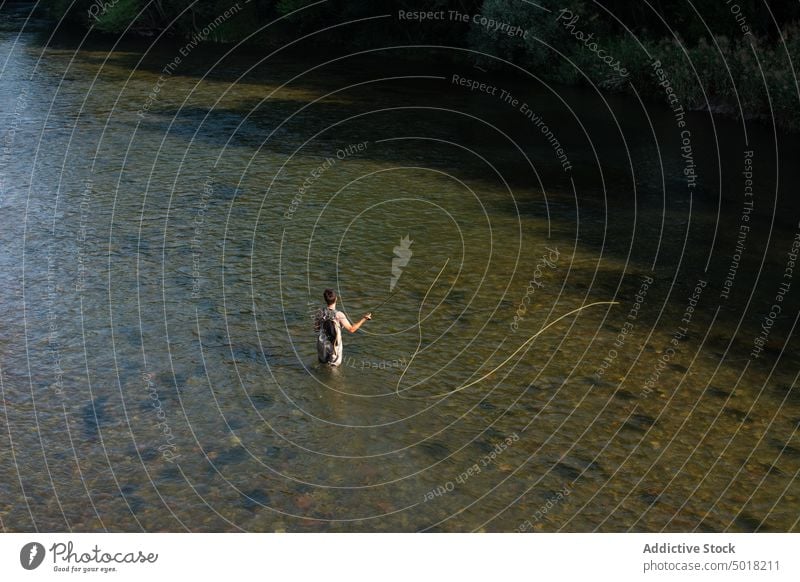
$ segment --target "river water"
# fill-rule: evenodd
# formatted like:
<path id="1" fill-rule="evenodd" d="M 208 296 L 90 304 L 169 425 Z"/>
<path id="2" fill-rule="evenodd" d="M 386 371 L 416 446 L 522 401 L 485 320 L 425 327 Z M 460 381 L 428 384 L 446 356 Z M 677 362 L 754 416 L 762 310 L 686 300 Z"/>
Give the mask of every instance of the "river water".
<path id="1" fill-rule="evenodd" d="M 800 395 L 795 327 L 800 283 L 790 261 L 800 216 L 791 198 L 798 172 L 789 163 L 797 138 L 773 133 L 768 125 L 686 115 L 697 186 L 685 177 L 684 138 L 669 107 L 585 89 L 551 87 L 530 78 L 489 76 L 467 54 L 451 51 L 426 64 L 385 53 L 311 59 L 288 49 L 264 60 L 246 51 L 198 48 L 179 58 L 183 44 L 54 39 L 7 12 L 0 27 L 1 80 L 0 303 L 0 525 L 10 531 L 797 531 L 800 512 Z M 311 316 L 327 286 L 340 291 L 340 307 L 353 319 L 385 302 L 359 333 L 345 337 L 345 364 L 335 371 L 317 365 Z M 477 79 L 498 90 L 470 91 L 458 79 Z M 751 158 L 754 196 L 744 194 Z M 605 302 L 556 321 L 561 315 L 594 302 Z"/>

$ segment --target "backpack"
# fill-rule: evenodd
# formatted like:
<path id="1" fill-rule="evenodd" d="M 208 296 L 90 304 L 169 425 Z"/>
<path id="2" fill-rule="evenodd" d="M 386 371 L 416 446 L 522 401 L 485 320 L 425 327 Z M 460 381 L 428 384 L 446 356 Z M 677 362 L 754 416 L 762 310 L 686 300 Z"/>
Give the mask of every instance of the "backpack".
<path id="1" fill-rule="evenodd" d="M 337 312 L 326 307 L 322 309 L 319 334 L 317 341 L 318 360 L 323 363 L 331 363 L 336 359 L 339 342 L 339 324 L 336 320 L 336 316 Z"/>

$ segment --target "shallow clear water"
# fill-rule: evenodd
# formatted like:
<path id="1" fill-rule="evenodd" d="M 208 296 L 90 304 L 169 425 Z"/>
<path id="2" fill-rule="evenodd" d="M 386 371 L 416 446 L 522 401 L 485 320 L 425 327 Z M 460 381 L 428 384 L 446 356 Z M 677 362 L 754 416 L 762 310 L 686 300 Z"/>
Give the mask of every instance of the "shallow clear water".
<path id="1" fill-rule="evenodd" d="M 573 169 L 565 171 L 547 140 L 521 112 L 491 96 L 472 94 L 450 83 L 451 75 L 481 76 L 470 64 L 405 65 L 390 56 L 354 57 L 326 66 L 287 54 L 257 65 L 255 56 L 197 51 L 168 76 L 159 71 L 175 57 L 175 47 L 56 44 L 43 50 L 43 38 L 5 26 L 0 38 L 3 149 L 0 161 L 0 372 L 3 406 L 0 416 L 0 519 L 5 530 L 508 531 L 797 530 L 800 408 L 796 343 L 797 281 L 785 277 L 787 255 L 797 231 L 797 207 L 787 199 L 795 168 L 775 179 L 775 140 L 764 127 L 750 127 L 745 147 L 740 124 L 690 115 L 703 189 L 686 190 L 674 121 L 662 104 L 648 104 L 649 119 L 633 100 L 494 79 L 536 109 L 557 133 Z M 358 334 L 345 337 L 345 366 L 333 371 L 317 365 L 310 315 L 328 285 L 341 291 L 340 307 L 354 320 L 398 290 Z M 726 299 L 723 295 L 741 218 L 743 150 L 755 150 L 758 191 L 746 249 Z M 750 355 L 782 282 L 791 283 L 760 357 Z M 408 235 L 411 253 L 392 288 L 394 248 Z M 616 300 L 565 318 L 526 344 L 542 327 L 581 305 Z M 698 281 L 707 281 L 687 322 L 687 306 Z M 779 136 L 780 156 L 798 149 L 795 138 Z"/>

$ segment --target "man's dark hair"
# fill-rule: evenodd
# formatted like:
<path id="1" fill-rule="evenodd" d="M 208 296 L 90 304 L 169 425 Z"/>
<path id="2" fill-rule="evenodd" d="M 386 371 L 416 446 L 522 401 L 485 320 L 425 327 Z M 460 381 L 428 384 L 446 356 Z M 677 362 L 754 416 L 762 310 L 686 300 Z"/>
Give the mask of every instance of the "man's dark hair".
<path id="1" fill-rule="evenodd" d="M 325 289 L 323 295 L 326 305 L 331 305 L 336 301 L 337 297 L 336 292 L 332 289 Z"/>

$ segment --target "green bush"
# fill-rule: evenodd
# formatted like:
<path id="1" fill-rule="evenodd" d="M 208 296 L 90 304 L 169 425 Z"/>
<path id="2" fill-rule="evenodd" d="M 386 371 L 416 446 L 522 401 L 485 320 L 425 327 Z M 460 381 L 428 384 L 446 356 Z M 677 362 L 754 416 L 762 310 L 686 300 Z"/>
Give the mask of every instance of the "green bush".
<path id="1" fill-rule="evenodd" d="M 788 26 L 783 34 L 786 44 L 746 38 L 733 41 L 721 36 L 711 43 L 701 39 L 695 47 L 683 48 L 675 42 L 665 41 L 649 44 L 648 50 L 661 61 L 673 87 L 687 109 L 701 109 L 712 108 L 739 116 L 742 112 L 749 117 L 774 117 L 779 126 L 795 131 L 800 130 L 800 110 L 795 75 L 791 65 L 800 55 L 800 37 L 797 26 Z M 662 94 L 651 73 L 640 63 L 633 68 L 632 81 L 640 92 L 650 97 L 660 98 Z"/>
<path id="2" fill-rule="evenodd" d="M 631 85 L 645 98 L 663 102 L 664 90 L 657 83 L 651 67 L 652 60 L 659 60 L 683 106 L 688 110 L 710 109 L 716 112 L 759 118 L 773 117 L 782 128 L 800 131 L 800 105 L 792 62 L 800 62 L 800 26 L 785 25 L 781 36 L 765 37 L 743 36 L 739 30 L 731 39 L 723 35 L 710 36 L 704 27 L 686 22 L 684 28 L 694 40 L 690 44 L 680 37 L 658 38 L 646 32 L 635 38 L 615 22 L 601 19 L 603 13 L 579 1 L 567 9 L 580 17 L 574 28 L 593 35 L 598 44 L 627 70 L 628 75 L 619 74 L 555 20 L 562 5 L 548 0 L 538 3 L 552 10 L 549 14 L 539 9 L 523 7 L 515 0 L 484 0 L 482 15 L 526 27 L 529 32 L 525 40 L 473 29 L 468 39 L 472 48 L 508 60 L 525 67 L 544 80 L 571 85 L 593 84 L 605 91 L 630 91 Z M 496 60 L 484 58 L 485 65 L 500 68 Z"/>
<path id="3" fill-rule="evenodd" d="M 480 60 L 485 66 L 493 68 L 503 68 L 493 57 L 498 57 L 524 67 L 539 75 L 544 71 L 558 67 L 561 59 L 553 49 L 562 50 L 560 26 L 552 15 L 560 10 L 560 4 L 554 0 L 543 0 L 537 4 L 551 10 L 549 14 L 538 8 L 522 4 L 517 0 L 485 0 L 479 14 L 488 18 L 520 27 L 528 32 L 525 37 L 510 36 L 501 32 L 493 32 L 478 26 L 470 25 L 467 40 L 470 48 L 490 55 Z"/>
<path id="4" fill-rule="evenodd" d="M 102 10 L 98 10 L 95 16 L 89 15 L 89 24 L 101 32 L 114 33 L 120 33 L 135 25 L 135 21 L 142 8 L 140 0 L 109 0 L 104 3 Z"/>

